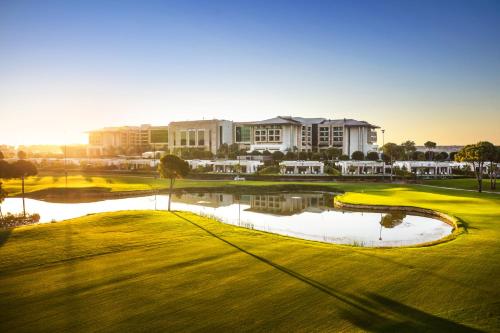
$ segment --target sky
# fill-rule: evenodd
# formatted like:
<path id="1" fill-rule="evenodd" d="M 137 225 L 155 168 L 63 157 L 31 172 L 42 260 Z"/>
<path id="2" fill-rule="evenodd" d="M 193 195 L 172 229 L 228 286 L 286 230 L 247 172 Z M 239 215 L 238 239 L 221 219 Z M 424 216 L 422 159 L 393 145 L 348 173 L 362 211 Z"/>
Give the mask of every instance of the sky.
<path id="1" fill-rule="evenodd" d="M 242 121 L 260 120 L 280 115 L 334 118 L 351 118 L 368 121 L 385 129 L 385 142 L 415 141 L 418 145 L 430 140 L 442 145 L 475 143 L 484 139 L 500 145 L 500 0 L 443 1 L 407 0 L 382 1 L 368 0 L 327 1 L 311 0 L 151 1 L 102 1 L 0 0 L 0 144 L 41 144 L 86 143 L 86 131 L 107 126 L 151 124 L 166 125 L 171 121 L 215 118 Z"/>

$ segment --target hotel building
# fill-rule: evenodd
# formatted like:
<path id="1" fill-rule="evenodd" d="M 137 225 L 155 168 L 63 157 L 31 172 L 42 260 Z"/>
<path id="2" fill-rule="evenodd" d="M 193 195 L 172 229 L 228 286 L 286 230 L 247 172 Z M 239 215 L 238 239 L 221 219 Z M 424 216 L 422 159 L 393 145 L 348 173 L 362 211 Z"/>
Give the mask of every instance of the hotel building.
<path id="1" fill-rule="evenodd" d="M 235 142 L 250 151 L 291 151 L 319 151 L 333 147 L 341 148 L 343 154 L 350 156 L 355 151 L 361 151 L 365 154 L 371 151 L 376 151 L 378 147 L 376 144 L 377 140 L 376 126 L 363 121 L 359 121 L 351 119 L 329 120 L 322 118 L 278 117 L 255 122 L 235 123 Z"/>
<path id="2" fill-rule="evenodd" d="M 165 149 L 168 145 L 168 126 L 153 126 L 146 124 L 147 125 L 135 126 L 109 127 L 88 132 L 89 136 L 89 140 L 87 150 L 87 156 L 94 157 L 119 154 L 128 155 L 138 155 L 144 151 L 152 149 Z"/>
<path id="3" fill-rule="evenodd" d="M 367 122 L 350 119 L 337 119 L 290 117 L 279 116 L 274 118 L 252 122 L 235 122 L 215 119 L 211 120 L 178 121 L 172 122 L 167 126 L 158 126 L 144 125 L 136 127 L 128 126 L 107 128 L 89 132 L 89 141 L 88 152 L 89 156 L 111 155 L 110 152 L 128 154 L 132 151 L 141 152 L 154 149 L 159 150 L 164 150 L 175 153 L 183 149 L 203 149 L 215 154 L 222 145 L 237 143 L 242 150 L 263 152 L 267 150 L 271 152 L 278 151 L 298 151 L 317 152 L 333 147 L 341 149 L 343 154 L 351 156 L 354 151 L 361 151 L 365 154 L 378 149 L 376 128 L 380 128 Z"/>
<path id="4" fill-rule="evenodd" d="M 171 122 L 169 125 L 169 141 L 170 143 L 169 148 L 170 152 L 175 152 L 181 149 L 192 148 L 197 148 L 206 150 L 215 154 L 222 144 L 233 144 L 233 125 L 231 121 L 213 119 L 215 120 L 203 120 L 187 121 Z"/>

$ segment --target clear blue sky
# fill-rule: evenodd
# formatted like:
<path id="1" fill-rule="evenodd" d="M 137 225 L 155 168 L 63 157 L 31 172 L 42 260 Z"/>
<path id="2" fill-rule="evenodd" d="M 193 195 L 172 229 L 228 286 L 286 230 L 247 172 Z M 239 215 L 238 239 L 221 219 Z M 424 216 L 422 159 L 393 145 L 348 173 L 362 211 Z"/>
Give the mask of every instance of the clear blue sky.
<path id="1" fill-rule="evenodd" d="M 179 119 L 219 118 L 235 120 L 253 120 L 280 115 L 317 116 L 366 120 L 386 128 L 386 141 L 415 140 L 418 145 L 429 139 L 444 144 L 461 144 L 483 140 L 500 142 L 500 1 L 163 1 L 46 1 L 0 0 L 0 143 L 22 144 L 85 141 L 84 131 L 105 126 L 148 123 L 163 124 Z"/>

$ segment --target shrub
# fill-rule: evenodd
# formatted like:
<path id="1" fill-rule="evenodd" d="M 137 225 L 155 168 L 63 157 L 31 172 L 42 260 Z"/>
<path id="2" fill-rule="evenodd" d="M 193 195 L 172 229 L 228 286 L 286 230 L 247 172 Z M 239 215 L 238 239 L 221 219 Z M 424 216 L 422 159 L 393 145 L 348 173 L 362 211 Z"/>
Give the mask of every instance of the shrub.
<path id="1" fill-rule="evenodd" d="M 354 151 L 351 156 L 352 156 L 353 161 L 354 160 L 364 160 L 364 156 L 365 157 L 363 152 L 361 151 Z"/>
<path id="2" fill-rule="evenodd" d="M 281 169 L 277 166 L 267 166 L 269 167 L 265 167 L 258 171 L 258 174 L 278 174 L 280 170 Z"/>
<path id="3" fill-rule="evenodd" d="M 38 223 L 40 219 L 40 215 L 35 213 L 36 214 L 27 214 L 25 218 L 22 214 L 15 214 L 7 213 L 7 214 L 2 217 L 4 218 L 0 218 L 0 228 L 12 228 L 18 226 L 27 225 L 31 224 Z"/>
<path id="4" fill-rule="evenodd" d="M 368 152 L 366 156 L 366 159 L 372 161 L 377 161 L 379 158 L 379 154 L 377 152 L 373 151 L 369 152 Z"/>
<path id="5" fill-rule="evenodd" d="M 336 176 L 340 176 L 341 174 L 341 172 L 337 169 L 331 166 L 325 166 L 324 170 L 324 174 L 325 173 L 329 175 Z"/>

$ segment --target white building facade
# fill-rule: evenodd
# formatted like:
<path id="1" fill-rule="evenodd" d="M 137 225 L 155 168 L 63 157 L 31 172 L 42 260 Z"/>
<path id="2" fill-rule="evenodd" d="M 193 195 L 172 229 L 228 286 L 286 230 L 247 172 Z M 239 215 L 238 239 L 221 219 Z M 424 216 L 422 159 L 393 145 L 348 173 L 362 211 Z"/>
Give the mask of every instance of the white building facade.
<path id="1" fill-rule="evenodd" d="M 376 129 L 380 127 L 365 122 L 351 119 L 329 120 L 322 118 L 280 117 L 275 117 L 267 120 L 235 124 L 235 134 L 234 141 L 249 151 L 258 151 L 262 152 L 267 150 L 271 152 L 278 151 L 284 152 L 289 151 L 312 151 L 316 152 L 333 147 L 341 149 L 343 154 L 350 156 L 356 151 L 360 151 L 366 154 L 371 151 L 378 151 Z"/>

